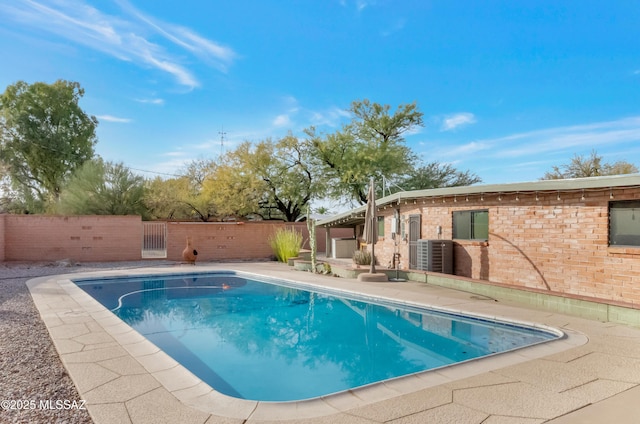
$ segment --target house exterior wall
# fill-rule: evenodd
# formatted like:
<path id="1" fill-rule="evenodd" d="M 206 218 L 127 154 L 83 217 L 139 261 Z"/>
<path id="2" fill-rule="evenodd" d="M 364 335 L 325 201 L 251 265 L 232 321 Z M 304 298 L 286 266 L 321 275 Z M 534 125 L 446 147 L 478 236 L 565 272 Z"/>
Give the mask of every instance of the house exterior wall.
<path id="1" fill-rule="evenodd" d="M 3 215 L 4 229 L 4 242 L 2 248 L 5 261 L 45 261 L 67 259 L 78 261 L 111 261 L 138 260 L 141 256 L 142 225 L 140 216 L 60 216 L 38 215 Z"/>
<path id="2" fill-rule="evenodd" d="M 501 195 L 497 193 L 479 195 L 450 197 L 412 201 L 380 209 L 377 214 L 385 217 L 385 234 L 376 245 L 376 255 L 381 266 L 390 266 L 395 248 L 401 255 L 401 268 L 408 269 L 409 246 L 407 240 L 401 240 L 396 247 L 391 237 L 391 220 L 395 209 L 399 209 L 408 231 L 408 217 L 412 214 L 421 214 L 421 239 L 453 239 L 453 212 L 465 210 L 489 210 L 489 236 L 487 241 L 454 240 L 454 271 L 456 275 L 522 288 L 545 291 L 569 296 L 595 298 L 608 302 L 640 307 L 640 247 L 621 247 L 609 246 L 609 201 L 640 200 L 640 188 L 591 190 L 583 193 L 579 191 L 564 193 L 549 192 Z M 436 234 L 438 225 L 443 229 L 441 235 Z"/>

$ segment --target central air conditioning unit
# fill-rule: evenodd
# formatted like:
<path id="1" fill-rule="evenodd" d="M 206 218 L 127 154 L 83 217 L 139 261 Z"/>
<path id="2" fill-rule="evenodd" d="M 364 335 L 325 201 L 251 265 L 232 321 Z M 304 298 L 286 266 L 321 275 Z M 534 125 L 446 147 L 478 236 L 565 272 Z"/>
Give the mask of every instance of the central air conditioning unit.
<path id="1" fill-rule="evenodd" d="M 453 274 L 453 240 L 433 240 L 421 239 L 417 241 L 417 266 L 419 270 L 449 274 Z"/>

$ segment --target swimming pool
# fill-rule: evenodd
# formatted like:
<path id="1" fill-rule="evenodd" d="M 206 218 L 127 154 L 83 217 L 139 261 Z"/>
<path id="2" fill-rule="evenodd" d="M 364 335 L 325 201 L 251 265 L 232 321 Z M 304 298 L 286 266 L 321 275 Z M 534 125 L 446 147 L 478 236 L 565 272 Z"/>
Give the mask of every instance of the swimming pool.
<path id="1" fill-rule="evenodd" d="M 217 391 L 237 398 L 266 401 L 287 401 L 311 398 L 543 342 L 559 337 L 557 333 L 513 323 L 498 322 L 353 295 L 345 295 L 284 281 L 235 272 L 217 272 L 202 274 L 83 280 L 75 280 L 76 284 Z"/>

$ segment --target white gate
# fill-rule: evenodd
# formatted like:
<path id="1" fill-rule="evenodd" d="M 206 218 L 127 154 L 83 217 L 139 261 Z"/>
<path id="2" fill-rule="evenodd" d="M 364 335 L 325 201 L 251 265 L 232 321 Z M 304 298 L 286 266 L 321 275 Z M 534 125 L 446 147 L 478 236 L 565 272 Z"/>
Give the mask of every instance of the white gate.
<path id="1" fill-rule="evenodd" d="M 142 257 L 143 259 L 154 258 L 167 258 L 167 227 L 165 222 L 143 222 Z"/>

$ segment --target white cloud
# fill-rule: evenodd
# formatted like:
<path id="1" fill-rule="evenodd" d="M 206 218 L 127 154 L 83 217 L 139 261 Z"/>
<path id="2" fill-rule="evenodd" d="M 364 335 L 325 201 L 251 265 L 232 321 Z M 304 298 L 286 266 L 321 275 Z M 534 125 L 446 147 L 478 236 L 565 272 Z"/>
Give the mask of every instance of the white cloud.
<path id="1" fill-rule="evenodd" d="M 382 31 L 381 34 L 384 38 L 391 35 L 404 29 L 404 28 L 406 24 L 406 19 L 402 18 L 395 21 L 395 23 L 385 30 Z"/>
<path id="2" fill-rule="evenodd" d="M 351 115 L 349 111 L 341 108 L 335 107 L 331 107 L 325 110 L 317 111 L 310 111 L 310 117 L 311 125 L 316 126 L 321 126 L 325 125 L 333 128 L 337 127 L 341 124 L 343 120 L 351 118 Z"/>
<path id="3" fill-rule="evenodd" d="M 183 52 L 172 53 L 170 48 L 176 46 L 224 72 L 237 56 L 233 50 L 201 36 L 187 28 L 171 24 L 162 23 L 138 11 L 124 0 L 118 2 L 125 13 L 122 17 L 107 14 L 81 0 L 26 0 L 8 4 L 0 4 L 0 9 L 4 18 L 19 22 L 27 28 L 51 33 L 77 44 L 99 51 L 123 61 L 128 61 L 138 66 L 153 68 L 172 75 L 178 83 L 192 89 L 199 85 L 197 78 L 183 63 Z"/>
<path id="4" fill-rule="evenodd" d="M 172 157 L 183 157 L 187 155 L 187 153 L 183 151 L 172 151 L 170 152 L 166 152 L 161 154 L 161 156 Z"/>
<path id="5" fill-rule="evenodd" d="M 358 12 L 360 12 L 366 8 L 371 2 L 367 0 L 356 0 L 356 5 Z"/>
<path id="6" fill-rule="evenodd" d="M 165 103 L 164 99 L 158 98 L 151 98 L 149 99 L 134 99 L 135 101 L 140 103 L 158 105 L 162 105 Z"/>
<path id="7" fill-rule="evenodd" d="M 273 121 L 272 124 L 277 127 L 281 127 L 290 125 L 291 124 L 291 120 L 289 115 L 287 114 L 280 114 L 282 115 L 278 115 Z"/>
<path id="8" fill-rule="evenodd" d="M 132 122 L 132 120 L 128 118 L 123 118 L 110 115 L 97 115 L 96 117 L 100 120 L 109 122 L 118 123 L 127 123 Z"/>
<path id="9" fill-rule="evenodd" d="M 597 149 L 607 146 L 640 141 L 640 116 L 609 121 L 580 125 L 554 128 L 516 134 L 501 138 L 485 141 L 495 146 L 496 157 L 517 157 L 567 151 L 579 151 Z"/>
<path id="10" fill-rule="evenodd" d="M 589 154 L 593 149 L 608 159 L 620 158 L 633 162 L 631 158 L 638 154 L 632 151 L 640 140 L 640 115 L 616 120 L 569 126 L 549 128 L 507 135 L 502 137 L 481 139 L 457 145 L 447 141 L 437 142 L 433 140 L 421 148 L 426 156 L 439 161 L 457 162 L 472 167 L 475 172 L 482 171 L 486 173 L 501 172 L 507 169 L 525 173 L 529 171 L 537 171 L 528 173 L 543 175 L 545 168 L 569 158 L 575 154 Z M 625 156 L 622 152 L 630 152 Z"/>
<path id="11" fill-rule="evenodd" d="M 442 122 L 441 131 L 449 131 L 459 127 L 471 124 L 478 122 L 477 121 L 474 114 L 465 112 L 463 113 L 458 113 L 454 115 L 445 116 Z"/>

